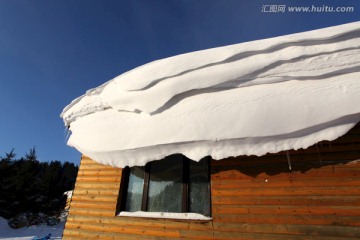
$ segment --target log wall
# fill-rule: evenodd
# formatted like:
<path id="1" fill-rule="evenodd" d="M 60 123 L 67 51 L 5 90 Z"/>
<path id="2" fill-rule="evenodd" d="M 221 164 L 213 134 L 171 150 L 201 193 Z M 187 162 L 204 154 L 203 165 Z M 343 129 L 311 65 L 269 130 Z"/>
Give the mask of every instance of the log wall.
<path id="1" fill-rule="evenodd" d="M 122 170 L 98 164 L 86 157 L 82 158 L 63 239 L 87 239 L 91 238 L 106 239 L 264 239 L 360 239 L 360 124 L 336 141 L 319 143 L 305 150 L 292 151 L 258 157 L 241 157 L 225 159 L 211 162 L 212 221 L 192 221 L 122 217 L 115 217 Z M 291 166 L 289 171 L 289 161 Z"/>

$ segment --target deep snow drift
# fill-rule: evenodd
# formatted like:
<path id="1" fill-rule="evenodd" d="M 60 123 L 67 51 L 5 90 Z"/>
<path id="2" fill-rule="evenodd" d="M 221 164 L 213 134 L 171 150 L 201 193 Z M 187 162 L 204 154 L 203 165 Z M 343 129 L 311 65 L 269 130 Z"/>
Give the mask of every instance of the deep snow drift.
<path id="1" fill-rule="evenodd" d="M 262 155 L 290 149 L 306 148 L 322 140 L 333 140 L 344 134 L 360 121 L 360 21 L 334 27 L 262 40 L 249 42 L 185 54 L 152 62 L 125 73 L 79 97 L 66 107 L 61 115 L 72 133 L 68 143 L 84 154 L 101 163 L 118 167 L 142 165 L 149 161 L 160 159 L 170 154 L 181 153 L 194 160 L 210 155 L 215 159 L 241 155 Z"/>

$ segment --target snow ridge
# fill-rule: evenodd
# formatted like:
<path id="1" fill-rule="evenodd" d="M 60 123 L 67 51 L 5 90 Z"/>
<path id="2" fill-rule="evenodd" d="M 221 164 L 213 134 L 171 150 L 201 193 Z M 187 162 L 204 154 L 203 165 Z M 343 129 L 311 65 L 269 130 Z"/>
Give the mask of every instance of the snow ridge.
<path id="1" fill-rule="evenodd" d="M 182 153 L 197 161 L 208 154 L 217 159 L 240 155 L 258 155 L 290 149 L 305 148 L 321 140 L 333 140 L 344 134 L 360 120 L 360 91 L 360 21 L 334 27 L 200 51 L 181 55 L 152 62 L 123 74 L 78 98 L 65 108 L 61 115 L 72 132 L 68 144 L 75 147 L 84 154 L 102 163 L 120 167 L 138 165 L 176 153 Z"/>

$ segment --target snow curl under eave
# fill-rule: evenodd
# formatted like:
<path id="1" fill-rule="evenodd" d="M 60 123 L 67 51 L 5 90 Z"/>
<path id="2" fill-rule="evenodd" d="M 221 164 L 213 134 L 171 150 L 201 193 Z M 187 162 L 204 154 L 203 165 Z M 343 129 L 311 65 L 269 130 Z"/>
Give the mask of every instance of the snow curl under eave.
<path id="1" fill-rule="evenodd" d="M 170 154 L 181 153 L 196 161 L 210 154 L 215 159 L 222 159 L 230 156 L 247 155 L 262 155 L 290 149 L 306 148 L 322 140 L 333 140 L 344 134 L 360 121 L 360 40 L 360 22 L 349 24 L 328 28 L 190 53 L 152 62 L 121 75 L 97 88 L 90 90 L 83 96 L 76 99 L 66 107 L 61 115 L 72 133 L 68 143 L 84 154 L 101 163 L 118 167 L 144 165 L 149 161 L 161 159 Z"/>

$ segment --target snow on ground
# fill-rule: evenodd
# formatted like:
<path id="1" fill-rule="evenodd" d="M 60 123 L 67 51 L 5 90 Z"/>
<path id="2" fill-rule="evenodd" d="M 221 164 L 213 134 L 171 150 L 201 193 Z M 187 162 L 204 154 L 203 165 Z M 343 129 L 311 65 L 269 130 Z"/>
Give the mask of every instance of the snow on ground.
<path id="1" fill-rule="evenodd" d="M 42 237 L 47 235 L 51 232 L 51 238 L 49 239 L 61 239 L 65 224 L 65 222 L 61 222 L 58 224 L 54 226 L 48 226 L 45 224 L 40 225 L 36 226 L 32 226 L 27 228 L 26 227 L 17 229 L 13 229 L 8 226 L 7 221 L 7 220 L 1 217 L 0 218 L 0 239 L 4 239 L 9 240 L 11 239 L 16 240 L 30 240 L 37 236 L 38 237 Z"/>
<path id="2" fill-rule="evenodd" d="M 139 165 L 176 153 L 181 153 L 194 160 L 199 160 L 208 154 L 217 159 L 241 155 L 262 155 L 290 149 L 306 148 L 322 140 L 333 140 L 344 134 L 360 121 L 360 22 L 347 24 L 318 30 L 261 40 L 190 53 L 155 61 L 125 73 L 79 97 L 66 107 L 61 115 L 72 133 L 68 143 L 84 154 L 101 163 L 119 167 Z"/>

